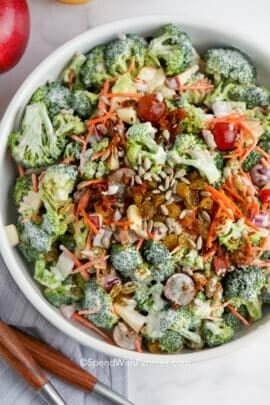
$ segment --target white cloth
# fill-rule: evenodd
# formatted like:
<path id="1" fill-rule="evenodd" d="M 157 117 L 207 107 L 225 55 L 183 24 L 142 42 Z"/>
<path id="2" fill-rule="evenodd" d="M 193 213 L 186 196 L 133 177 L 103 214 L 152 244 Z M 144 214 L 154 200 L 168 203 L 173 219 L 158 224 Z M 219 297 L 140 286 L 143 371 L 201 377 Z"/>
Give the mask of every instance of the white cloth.
<path id="1" fill-rule="evenodd" d="M 116 367 L 110 367 L 110 358 L 80 345 L 60 332 L 42 317 L 27 300 L 19 290 L 9 273 L 0 256 L 0 318 L 6 322 L 17 327 L 31 335 L 41 339 L 62 352 L 79 364 L 81 359 L 89 359 L 86 370 L 92 373 L 102 382 L 125 396 L 127 395 L 127 384 L 126 369 L 120 365 Z M 43 404 L 43 402 L 33 390 L 6 364 L 0 358 L 0 405 L 16 405 Z M 50 380 L 69 405 L 82 405 L 91 403 L 93 405 L 109 405 L 109 402 L 93 394 L 87 394 L 51 376 Z M 99 367 L 90 367 L 93 361 L 97 361 L 101 362 Z"/>

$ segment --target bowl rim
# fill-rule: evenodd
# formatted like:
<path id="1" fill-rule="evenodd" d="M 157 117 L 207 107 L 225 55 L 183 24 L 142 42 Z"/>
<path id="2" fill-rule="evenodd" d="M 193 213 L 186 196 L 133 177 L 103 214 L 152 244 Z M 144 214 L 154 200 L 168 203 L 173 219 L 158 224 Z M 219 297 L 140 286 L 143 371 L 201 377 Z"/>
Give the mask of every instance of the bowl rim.
<path id="1" fill-rule="evenodd" d="M 140 364 L 144 363 L 151 364 L 177 364 L 181 365 L 203 361 L 215 358 L 229 353 L 243 347 L 260 333 L 263 328 L 270 327 L 266 324 L 260 325 L 249 333 L 225 345 L 218 347 L 190 353 L 168 354 L 139 353 L 113 346 L 92 336 L 87 333 L 87 329 L 79 327 L 63 317 L 60 313 L 55 311 L 47 301 L 41 299 L 36 290 L 32 287 L 23 272 L 22 272 L 13 252 L 14 248 L 10 247 L 5 231 L 4 225 L 4 218 L 0 214 L 0 252 L 9 271 L 17 285 L 31 304 L 52 324 L 62 332 L 68 336 L 73 338 L 81 344 L 109 356 L 119 357 L 125 360 L 130 360 Z M 8 127 L 10 123 L 10 116 L 14 121 L 23 99 L 24 94 L 31 85 L 32 79 L 42 70 L 48 65 L 53 64 L 54 56 L 64 55 L 68 53 L 70 48 L 86 39 L 91 35 L 97 39 L 102 35 L 122 32 L 123 27 L 138 25 L 147 29 L 150 24 L 165 24 L 169 22 L 174 22 L 194 27 L 205 29 L 223 34 L 228 36 L 228 26 L 221 24 L 210 19 L 205 20 L 202 22 L 200 18 L 186 17 L 180 15 L 158 14 L 121 19 L 104 24 L 90 29 L 86 31 L 60 46 L 42 61 L 23 82 L 16 92 L 9 104 L 2 118 L 0 125 L 0 159 L 4 158 L 6 150 Z M 234 28 L 231 32 L 236 40 L 239 39 L 248 46 L 259 47 L 255 37 L 247 33 L 246 34 L 247 39 L 243 39 L 243 31 Z M 259 49 L 260 51 L 270 55 L 270 48 L 260 44 Z"/>

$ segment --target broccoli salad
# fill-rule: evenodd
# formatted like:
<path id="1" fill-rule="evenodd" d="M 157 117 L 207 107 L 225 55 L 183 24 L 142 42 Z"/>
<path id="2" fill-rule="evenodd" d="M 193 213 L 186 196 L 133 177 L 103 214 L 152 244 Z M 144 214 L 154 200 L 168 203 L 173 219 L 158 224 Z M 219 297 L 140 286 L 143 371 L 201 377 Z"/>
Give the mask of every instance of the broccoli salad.
<path id="1" fill-rule="evenodd" d="M 146 39 L 134 34 L 121 35 L 109 43 L 97 46 L 86 54 L 76 53 L 58 80 L 45 83 L 34 92 L 26 107 L 20 127 L 8 137 L 9 151 L 19 170 L 13 193 L 18 215 L 17 224 L 6 227 L 12 244 L 16 244 L 27 261 L 34 265 L 33 277 L 42 287 L 44 297 L 66 317 L 91 329 L 106 341 L 126 349 L 156 353 L 177 353 L 184 349 L 194 350 L 221 345 L 231 340 L 240 328 L 247 328 L 262 317 L 262 305 L 270 303 L 270 210 L 270 91 L 256 83 L 256 68 L 243 52 L 233 47 L 211 48 L 199 56 L 188 35 L 177 25 L 170 24 L 161 28 L 155 37 Z"/>

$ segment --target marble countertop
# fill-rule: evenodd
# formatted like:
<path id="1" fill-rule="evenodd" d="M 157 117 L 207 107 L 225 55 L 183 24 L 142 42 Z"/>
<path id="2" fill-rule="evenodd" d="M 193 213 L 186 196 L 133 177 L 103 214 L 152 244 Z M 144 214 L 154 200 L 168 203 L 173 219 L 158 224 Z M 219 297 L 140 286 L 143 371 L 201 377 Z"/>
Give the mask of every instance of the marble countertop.
<path id="1" fill-rule="evenodd" d="M 258 41 L 269 32 L 268 18 L 270 10 L 270 3 L 266 0 L 258 0 L 254 2 L 243 0 L 228 0 L 224 3 L 213 0 L 198 1 L 194 0 L 187 2 L 180 0 L 94 0 L 87 5 L 79 6 L 71 6 L 63 5 L 52 0 L 28 0 L 30 5 L 32 17 L 32 33 L 28 49 L 24 57 L 14 70 L 0 77 L 0 116 L 2 115 L 10 99 L 24 79 L 39 62 L 53 50 L 63 43 L 90 27 L 121 18 L 138 15 L 158 13 L 176 14 L 190 16 L 197 15 L 220 20 L 223 26 L 227 25 L 229 30 L 231 24 L 237 24 L 239 30 L 253 32 Z M 145 365 L 128 367 L 130 399 L 137 405 L 163 405 L 167 403 L 171 405 L 215 405 L 254 404 L 265 405 L 269 404 L 270 346 L 270 329 L 269 332 L 253 341 L 249 346 L 224 358 L 215 359 L 204 363 L 181 366 L 148 367 Z"/>

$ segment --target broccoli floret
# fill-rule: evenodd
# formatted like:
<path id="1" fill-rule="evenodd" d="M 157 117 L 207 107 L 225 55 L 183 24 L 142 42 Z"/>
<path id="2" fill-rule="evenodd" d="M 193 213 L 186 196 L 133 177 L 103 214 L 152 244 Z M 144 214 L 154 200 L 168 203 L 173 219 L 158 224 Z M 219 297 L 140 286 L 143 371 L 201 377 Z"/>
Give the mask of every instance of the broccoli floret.
<path id="1" fill-rule="evenodd" d="M 81 251 L 85 249 L 87 237 L 89 232 L 89 229 L 85 224 L 83 219 L 73 223 L 73 234 L 76 247 L 76 252 L 79 256 L 81 252 Z"/>
<path id="2" fill-rule="evenodd" d="M 212 108 L 212 105 L 217 101 L 230 101 L 229 93 L 230 93 L 231 88 L 232 88 L 236 87 L 234 83 L 228 82 L 224 81 L 226 82 L 221 82 L 216 85 L 211 92 L 208 93 L 204 101 L 204 103 L 207 107 Z"/>
<path id="3" fill-rule="evenodd" d="M 225 344 L 231 340 L 232 340 L 234 334 L 234 330 L 233 328 L 222 321 L 216 322 L 208 321 L 204 321 L 203 323 L 202 330 L 202 334 L 205 341 L 205 344 L 209 347 L 214 347 Z"/>
<path id="4" fill-rule="evenodd" d="M 261 137 L 260 137 L 259 141 L 259 145 L 263 150 L 269 154 L 270 154 L 270 131 L 265 131 Z"/>
<path id="5" fill-rule="evenodd" d="M 110 260 L 114 268 L 119 272 L 125 277 L 131 277 L 137 268 L 143 265 L 143 261 L 141 255 L 135 247 L 126 245 L 126 246 L 121 245 L 117 244 L 113 244 L 111 249 L 110 256 Z"/>
<path id="6" fill-rule="evenodd" d="M 260 260 L 270 260 L 270 251 L 268 251 L 270 250 L 266 251 L 260 256 Z"/>
<path id="7" fill-rule="evenodd" d="M 191 134 L 199 134 L 204 126 L 204 124 L 206 117 L 204 111 L 200 108 L 190 104 L 184 103 L 183 106 L 187 115 L 187 116 L 180 121 L 180 126 L 181 132 Z"/>
<path id="8" fill-rule="evenodd" d="M 38 88 L 34 93 L 29 103 L 33 104 L 43 102 L 46 106 L 49 114 L 51 118 L 58 114 L 62 110 L 69 110 L 72 106 L 72 94 L 70 90 L 59 82 L 52 82 L 44 85 Z"/>
<path id="9" fill-rule="evenodd" d="M 194 59 L 194 52 L 192 44 L 190 39 L 186 33 L 182 31 L 180 27 L 172 24 L 168 24 L 162 28 L 162 34 L 158 37 L 154 38 L 149 45 L 149 55 L 152 60 L 159 66 L 163 66 L 167 75 L 176 75 L 182 72 L 191 65 Z"/>
<path id="10" fill-rule="evenodd" d="M 39 257 L 37 261 L 35 262 L 35 266 L 34 279 L 40 283 L 42 285 L 51 289 L 56 289 L 60 288 L 62 284 L 65 280 L 67 276 L 63 274 L 56 268 L 54 264 L 50 265 L 46 261 L 43 257 Z"/>
<path id="11" fill-rule="evenodd" d="M 174 353 L 178 352 L 182 350 L 184 346 L 184 342 L 183 339 L 180 334 L 174 331 L 170 330 L 169 330 L 164 333 L 164 334 L 159 341 L 159 345 L 162 351 L 170 353 Z"/>
<path id="12" fill-rule="evenodd" d="M 137 309 L 140 311 L 146 312 L 147 313 L 151 311 L 157 311 L 161 310 L 164 306 L 165 303 L 161 296 L 163 292 L 164 286 L 160 283 L 158 283 L 154 285 L 149 287 L 148 285 L 144 284 L 138 286 L 136 290 L 134 295 L 134 299 L 136 300 L 137 305 Z"/>
<path id="13" fill-rule="evenodd" d="M 43 292 L 43 293 L 45 297 L 52 305 L 56 307 L 60 307 L 62 305 L 69 305 L 81 300 L 82 296 L 82 291 L 77 287 L 73 285 L 68 283 L 69 284 L 64 284 L 56 288 L 51 288 L 47 287 Z"/>
<path id="14" fill-rule="evenodd" d="M 200 335 L 199 329 L 201 324 L 201 320 L 195 318 L 191 311 L 186 307 L 182 307 L 178 309 L 168 309 L 167 311 L 163 311 L 160 322 L 160 327 L 162 334 L 169 330 L 179 333 L 184 340 L 197 345 L 202 345 L 202 339 Z"/>
<path id="15" fill-rule="evenodd" d="M 58 241 L 59 245 L 63 245 L 64 246 L 71 251 L 75 251 L 74 250 L 76 247 L 75 238 L 74 240 L 74 236 L 72 233 L 68 232 L 72 230 L 70 229 L 64 234 L 59 236 Z M 80 274 L 79 272 L 78 274 Z"/>
<path id="16" fill-rule="evenodd" d="M 249 266 L 242 268 L 238 268 L 231 272 L 227 273 L 223 281 L 224 293 L 225 298 L 229 300 L 237 309 L 241 304 L 246 308 L 248 312 L 250 317 L 254 320 L 260 319 L 262 315 L 261 312 L 261 303 L 259 297 L 264 286 L 265 282 L 265 277 L 261 269 L 257 267 L 253 266 Z"/>
<path id="17" fill-rule="evenodd" d="M 80 158 L 80 157 L 82 146 L 79 142 L 71 142 L 67 144 L 64 151 L 64 159 L 75 160 L 79 160 Z"/>
<path id="18" fill-rule="evenodd" d="M 132 166 L 137 165 L 139 156 L 143 159 L 147 158 L 151 160 L 156 166 L 165 164 L 166 159 L 167 155 L 165 150 L 155 142 L 154 138 L 155 130 L 149 122 L 143 123 L 135 124 L 131 126 L 127 132 L 127 136 L 126 149 L 127 157 Z"/>
<path id="19" fill-rule="evenodd" d="M 30 192 L 28 191 L 33 191 L 33 189 L 31 177 L 30 175 L 25 175 L 21 177 L 19 177 L 17 178 L 13 193 L 13 198 L 16 206 L 19 207 L 20 203 L 22 202 L 24 197 Z"/>
<path id="20" fill-rule="evenodd" d="M 58 139 L 54 131 L 52 123 L 49 117 L 44 103 L 38 103 L 27 106 L 20 131 L 10 134 L 8 141 L 8 145 L 11 153 L 16 162 L 21 163 L 24 167 L 31 168 L 35 168 L 52 164 L 56 161 L 61 154 L 64 145 L 62 141 Z"/>
<path id="21" fill-rule="evenodd" d="M 146 240 L 143 245 L 142 250 L 143 257 L 151 264 L 156 265 L 158 265 L 165 262 L 165 261 L 169 260 L 170 256 L 170 253 L 166 246 L 161 242 L 156 241 L 152 240 Z"/>
<path id="22" fill-rule="evenodd" d="M 39 186 L 41 198 L 44 203 L 45 207 L 49 210 L 57 211 L 60 208 L 66 205 L 70 200 L 70 195 L 74 188 L 77 177 L 78 172 L 76 166 L 66 165 L 62 164 L 58 164 L 48 168 Z"/>
<path id="23" fill-rule="evenodd" d="M 218 83 L 224 80 L 228 80 L 242 84 L 249 84 L 255 82 L 256 78 L 256 71 L 254 67 L 246 56 L 242 52 L 237 49 L 233 48 L 212 48 L 207 51 L 204 56 L 205 66 L 205 72 Z"/>
<path id="24" fill-rule="evenodd" d="M 85 152 L 84 153 L 83 158 L 84 156 L 84 161 L 82 165 L 81 166 L 81 173 L 84 178 L 88 180 L 91 180 L 95 178 L 100 178 L 108 174 L 110 170 L 107 162 L 100 160 L 91 160 L 93 153 L 97 153 L 107 147 L 108 143 L 107 139 L 105 138 L 104 142 L 96 143 L 93 148 L 94 149 L 89 149 Z"/>
<path id="25" fill-rule="evenodd" d="M 43 230 L 49 234 L 49 235 L 53 235 L 58 236 L 63 235 L 66 233 L 68 226 L 67 220 L 66 220 L 65 216 L 59 214 L 52 210 L 48 210 L 43 216 L 42 225 Z"/>
<path id="26" fill-rule="evenodd" d="M 52 248 L 53 244 L 56 239 L 56 235 L 47 233 L 43 228 L 41 224 L 35 224 L 32 220 L 28 219 L 20 219 L 18 223 L 17 228 L 19 236 L 19 248 L 23 254 L 26 259 L 30 262 L 34 261 L 40 257 L 40 255 L 48 253 Z"/>
<path id="27" fill-rule="evenodd" d="M 72 89 L 75 90 L 81 89 L 83 88 L 83 84 L 81 83 L 80 76 L 80 69 L 85 62 L 86 60 L 86 56 L 80 53 L 76 53 L 71 60 L 71 61 L 64 71 L 63 76 L 63 80 L 65 84 L 69 85 L 71 84 Z"/>
<path id="28" fill-rule="evenodd" d="M 241 219 L 236 222 L 231 221 L 233 220 L 227 219 L 224 224 L 221 224 L 218 226 L 217 233 L 219 239 L 219 243 L 224 246 L 225 246 L 227 250 L 231 251 L 235 251 L 239 249 L 242 244 L 243 240 L 243 236 L 249 229 L 243 220 L 244 219 Z"/>
<path id="29" fill-rule="evenodd" d="M 253 150 L 245 159 L 242 164 L 242 167 L 245 172 L 247 172 L 251 170 L 257 163 L 259 163 L 262 157 L 260 153 L 255 150 Z"/>
<path id="30" fill-rule="evenodd" d="M 221 171 L 223 171 L 226 161 L 223 154 L 220 152 L 216 152 L 214 156 L 214 159 L 216 167 Z"/>
<path id="31" fill-rule="evenodd" d="M 247 107 L 248 108 L 261 107 L 266 108 L 270 103 L 270 93 L 268 89 L 264 88 L 254 85 L 236 85 L 232 86 L 229 92 L 229 98 L 234 101 L 241 102 L 245 102 Z"/>
<path id="32" fill-rule="evenodd" d="M 157 265 L 152 265 L 151 267 L 151 271 L 152 279 L 158 281 L 163 281 L 169 278 L 175 271 L 175 262 L 173 258 L 169 258 L 168 260 L 164 262 Z"/>
<path id="33" fill-rule="evenodd" d="M 97 310 L 97 312 L 92 314 L 86 315 L 86 319 L 87 318 L 97 326 L 102 328 L 109 329 L 117 322 L 119 318 L 113 311 L 113 304 L 111 296 L 100 286 L 96 284 L 95 280 L 92 280 L 86 284 L 84 297 L 82 301 L 82 308 L 86 310 Z"/>
<path id="34" fill-rule="evenodd" d="M 89 92 L 84 90 L 78 90 L 74 92 L 73 103 L 73 108 L 76 114 L 83 119 L 86 119 L 90 117 L 94 112 L 97 104 L 98 96 L 98 95 Z"/>
<path id="35" fill-rule="evenodd" d="M 228 325 L 233 328 L 234 331 L 236 331 L 241 328 L 242 323 L 232 312 L 225 308 L 223 316 L 224 322 Z M 248 312 L 245 306 L 241 305 L 238 309 L 237 307 L 237 312 L 241 314 L 245 319 L 248 318 Z"/>
<path id="36" fill-rule="evenodd" d="M 91 89 L 91 88 L 99 90 L 102 85 L 109 77 L 108 73 L 107 73 L 105 64 L 104 53 L 105 46 L 97 46 L 90 51 L 86 56 L 87 58 L 85 62 L 82 66 L 80 70 L 80 77 L 82 81 L 86 88 Z"/>
<path id="37" fill-rule="evenodd" d="M 204 177 L 206 177 L 209 183 L 212 184 L 219 181 L 221 178 L 221 173 L 216 166 L 214 157 L 210 153 L 206 148 L 206 146 L 201 139 L 191 134 L 183 134 L 178 136 L 177 135 L 173 148 L 169 151 L 168 158 L 168 163 L 173 166 L 176 165 L 183 165 L 195 167 L 200 173 Z"/>
<path id="38" fill-rule="evenodd" d="M 202 255 L 201 257 L 196 249 L 191 249 L 181 248 L 177 253 L 173 255 L 173 261 L 180 266 L 194 270 L 202 270 L 204 267 Z"/>
<path id="39" fill-rule="evenodd" d="M 53 125 L 56 133 L 56 135 L 59 140 L 61 139 L 64 141 L 66 136 L 73 135 L 79 135 L 85 133 L 86 129 L 85 125 L 84 124 L 79 117 L 66 113 L 65 114 L 59 113 L 61 114 L 56 115 L 53 121 Z"/>
<path id="40" fill-rule="evenodd" d="M 128 69 L 132 59 L 134 58 L 135 63 L 135 67 L 139 68 L 143 67 L 144 63 L 145 52 L 147 47 L 147 44 L 145 40 L 137 35 L 133 34 L 128 34 L 122 39 L 117 39 L 107 44 L 104 53 L 105 61 L 107 70 L 112 76 L 116 76 L 120 74 L 124 74 Z"/>

